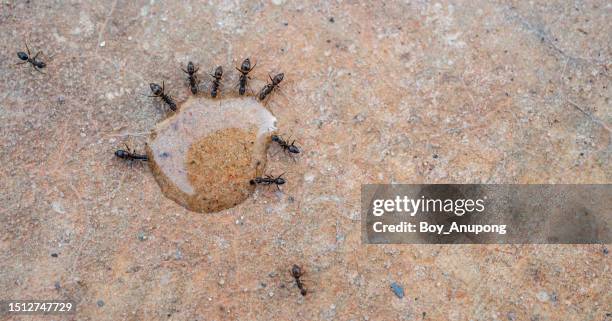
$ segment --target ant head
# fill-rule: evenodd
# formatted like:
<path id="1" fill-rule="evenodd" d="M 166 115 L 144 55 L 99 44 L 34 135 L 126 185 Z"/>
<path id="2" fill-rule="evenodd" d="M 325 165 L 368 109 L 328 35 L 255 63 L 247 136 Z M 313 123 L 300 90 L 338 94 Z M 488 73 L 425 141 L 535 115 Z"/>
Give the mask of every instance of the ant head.
<path id="1" fill-rule="evenodd" d="M 272 81 L 274 81 L 272 82 L 278 85 L 284 78 L 284 73 L 280 73 L 278 74 L 274 77 Z"/>
<path id="2" fill-rule="evenodd" d="M 17 56 L 20 57 L 18 58 L 24 61 L 28 60 L 28 55 L 24 52 L 17 52 Z"/>
<path id="3" fill-rule="evenodd" d="M 295 264 L 292 266 L 291 273 L 293 277 L 298 277 L 302 275 L 301 268 L 296 264 Z"/>
<path id="4" fill-rule="evenodd" d="M 37 67 L 40 68 L 45 68 L 46 64 L 45 62 L 39 61 L 37 63 Z"/>
<path id="5" fill-rule="evenodd" d="M 129 153 L 127 151 L 123 150 L 118 150 L 114 152 L 116 157 L 124 159 L 128 157 Z"/>
<path id="6" fill-rule="evenodd" d="M 281 177 L 279 177 L 275 179 L 275 184 L 280 185 L 286 184 L 285 183 L 285 179 Z"/>
<path id="7" fill-rule="evenodd" d="M 155 83 L 150 83 L 150 88 L 153 94 L 158 95 L 162 93 L 162 87 Z"/>
<path id="8" fill-rule="evenodd" d="M 221 77 L 223 73 L 223 69 L 222 66 L 218 66 L 215 70 L 214 75 L 216 78 L 220 78 Z"/>
<path id="9" fill-rule="evenodd" d="M 250 185 L 255 185 L 256 183 L 254 179 L 252 179 L 249 181 Z"/>
<path id="10" fill-rule="evenodd" d="M 251 68 L 251 63 L 249 58 L 246 58 L 242 63 L 241 67 L 241 71 L 246 72 L 248 72 Z"/>
<path id="11" fill-rule="evenodd" d="M 307 290 L 305 288 L 301 288 L 303 289 L 300 289 L 300 292 L 302 296 L 306 296 L 307 294 Z"/>
<path id="12" fill-rule="evenodd" d="M 272 141 L 276 142 L 280 142 L 282 139 L 281 140 L 280 136 L 276 135 L 272 135 L 271 138 Z"/>
<path id="13" fill-rule="evenodd" d="M 188 73 L 194 73 L 195 71 L 195 67 L 193 63 L 194 62 L 189 61 L 187 65 L 187 69 Z"/>

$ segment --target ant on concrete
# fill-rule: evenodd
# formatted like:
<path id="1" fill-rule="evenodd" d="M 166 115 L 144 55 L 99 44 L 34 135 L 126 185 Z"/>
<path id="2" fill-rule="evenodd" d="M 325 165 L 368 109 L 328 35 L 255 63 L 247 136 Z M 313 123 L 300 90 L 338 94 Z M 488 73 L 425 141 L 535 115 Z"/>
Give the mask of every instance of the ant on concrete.
<path id="1" fill-rule="evenodd" d="M 280 191 L 280 187 L 278 186 L 285 184 L 285 179 L 281 177 L 285 174 L 284 173 L 276 177 L 274 177 L 270 175 L 266 175 L 265 177 L 256 177 L 253 179 L 251 179 L 249 183 L 252 185 L 270 185 L 275 184 L 278 190 Z"/>
<path id="2" fill-rule="evenodd" d="M 210 91 L 211 97 L 215 98 L 217 96 L 218 90 L 221 84 L 221 79 L 223 74 L 223 70 L 222 66 L 218 66 L 215 70 L 214 74 L 210 74 L 214 79 L 212 82 L 211 93 Z"/>
<path id="3" fill-rule="evenodd" d="M 196 74 L 198 72 L 199 68 L 194 66 L 193 62 L 189 61 L 187 65 L 187 70 L 181 68 L 187 75 L 188 73 L 188 79 L 190 84 L 190 88 L 193 95 L 197 94 L 198 88 L 198 82 L 199 84 L 198 78 Z"/>
<path id="4" fill-rule="evenodd" d="M 298 154 L 300 153 L 300 149 L 296 146 L 295 145 L 295 140 L 293 140 L 290 144 L 280 136 L 278 135 L 272 135 L 271 138 L 272 141 L 278 143 L 282 150 L 290 155 L 293 154 Z"/>
<path id="5" fill-rule="evenodd" d="M 246 58 L 242 63 L 240 69 L 236 67 L 237 70 L 241 73 L 239 81 L 239 94 L 242 95 L 246 92 L 247 82 L 250 78 L 248 75 L 255 67 L 257 63 L 251 67 L 251 63 L 249 58 Z"/>
<path id="6" fill-rule="evenodd" d="M 37 58 L 41 52 L 42 51 L 39 51 L 32 57 L 29 49 L 27 45 L 27 43 L 25 43 L 27 53 L 25 52 L 17 52 L 17 54 L 18 58 L 23 61 L 19 63 L 16 64 L 18 65 L 26 63 L 30 63 L 33 68 L 37 71 L 41 73 L 43 73 L 40 69 L 46 68 L 46 64 L 42 61 L 37 59 Z"/>
<path id="7" fill-rule="evenodd" d="M 306 288 L 305 288 L 303 283 L 300 279 L 301 277 L 304 273 L 301 268 L 301 267 L 296 264 L 295 263 L 290 271 L 291 275 L 294 279 L 297 286 L 300 291 L 301 296 L 306 296 L 307 292 Z"/>
<path id="8" fill-rule="evenodd" d="M 261 101 L 265 99 L 280 83 L 283 79 L 284 77 L 284 73 L 278 73 L 273 79 L 270 75 L 269 77 L 271 81 L 271 83 L 264 86 L 259 93 L 259 100 Z"/>
<path id="9" fill-rule="evenodd" d="M 162 82 L 161 88 L 158 84 L 154 83 L 150 83 L 150 88 L 153 94 L 152 96 L 147 96 L 150 97 L 157 97 L 162 99 L 169 107 L 172 111 L 176 111 L 177 107 L 175 102 L 172 97 L 165 93 L 164 89 L 165 87 L 164 82 Z"/>
<path id="10" fill-rule="evenodd" d="M 132 161 L 137 160 L 144 161 L 148 161 L 148 156 L 143 154 L 138 154 L 133 151 L 126 145 L 126 149 L 125 150 L 121 149 L 116 150 L 115 152 L 115 156 L 122 159 Z"/>

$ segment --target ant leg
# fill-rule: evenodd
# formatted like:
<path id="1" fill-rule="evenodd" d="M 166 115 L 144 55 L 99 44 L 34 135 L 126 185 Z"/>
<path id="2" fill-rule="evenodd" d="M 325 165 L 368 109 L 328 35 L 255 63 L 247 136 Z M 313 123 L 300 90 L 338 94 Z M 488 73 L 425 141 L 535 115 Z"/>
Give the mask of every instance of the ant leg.
<path id="1" fill-rule="evenodd" d="M 247 89 L 250 91 L 251 95 L 255 95 L 255 93 L 249 83 L 247 81 Z M 250 80 L 252 78 L 249 76 L 246 77 Z"/>
<path id="2" fill-rule="evenodd" d="M 36 59 L 42 51 L 38 51 L 34 57 L 33 56 L 32 60 L 36 60 Z"/>
<path id="3" fill-rule="evenodd" d="M 162 93 L 166 92 L 165 91 L 165 84 L 163 80 L 162 82 Z"/>
<path id="4" fill-rule="evenodd" d="M 27 41 L 24 41 L 24 45 L 25 44 L 28 56 L 32 55 L 31 54 L 29 50 L 29 48 L 27 44 Z"/>
<path id="5" fill-rule="evenodd" d="M 15 65 L 21 65 L 27 63 L 27 61 L 23 61 L 23 62 L 16 63 Z"/>
<path id="6" fill-rule="evenodd" d="M 44 74 L 44 72 L 43 72 L 37 68 L 37 67 L 32 64 L 31 63 L 32 68 L 42 74 Z"/>
<path id="7" fill-rule="evenodd" d="M 290 158 L 292 159 L 294 163 L 297 163 L 296 156 L 295 156 L 290 153 L 288 153 Z"/>

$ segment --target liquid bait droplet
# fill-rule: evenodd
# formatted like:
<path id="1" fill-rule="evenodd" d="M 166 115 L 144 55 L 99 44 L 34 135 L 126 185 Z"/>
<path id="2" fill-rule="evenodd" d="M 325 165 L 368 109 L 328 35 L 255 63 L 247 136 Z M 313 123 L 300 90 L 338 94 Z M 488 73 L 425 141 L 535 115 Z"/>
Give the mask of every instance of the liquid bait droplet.
<path id="1" fill-rule="evenodd" d="M 180 106 L 179 112 L 156 125 L 150 137 L 147 148 L 150 167 L 165 196 L 175 201 L 190 210 L 198 212 L 215 212 L 232 207 L 242 202 L 252 194 L 254 187 L 248 183 L 254 177 L 262 174 L 266 161 L 266 150 L 276 126 L 276 118 L 254 98 L 234 98 L 219 100 L 195 97 L 191 97 Z"/>

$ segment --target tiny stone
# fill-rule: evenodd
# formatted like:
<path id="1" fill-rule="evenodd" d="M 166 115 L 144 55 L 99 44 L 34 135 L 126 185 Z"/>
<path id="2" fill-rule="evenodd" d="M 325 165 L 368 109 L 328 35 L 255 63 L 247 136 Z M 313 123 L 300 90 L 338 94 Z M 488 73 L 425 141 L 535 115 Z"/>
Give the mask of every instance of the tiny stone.
<path id="1" fill-rule="evenodd" d="M 544 302 L 548 301 L 549 299 L 549 295 L 544 291 L 540 291 L 536 296 L 539 301 Z"/>
<path id="2" fill-rule="evenodd" d="M 51 256 L 55 258 L 59 257 L 58 256 L 58 253 L 51 253 Z"/>
<path id="3" fill-rule="evenodd" d="M 516 319 L 515 313 L 513 312 L 509 312 L 507 315 L 508 320 L 513 321 L 517 320 Z"/>
<path id="4" fill-rule="evenodd" d="M 391 285 L 391 288 L 395 295 L 400 299 L 404 297 L 404 290 L 402 286 L 395 282 L 394 281 Z"/>
<path id="5" fill-rule="evenodd" d="M 218 281 L 219 285 L 224 285 L 225 281 L 224 279 L 221 279 Z"/>
<path id="6" fill-rule="evenodd" d="M 144 232 L 142 232 L 142 231 L 138 233 L 138 239 L 141 241 L 143 241 L 147 239 L 147 238 Z"/>
<path id="7" fill-rule="evenodd" d="M 269 292 L 269 296 L 272 297 L 273 297 L 274 293 L 275 292 Z"/>
<path id="8" fill-rule="evenodd" d="M 330 23 L 334 23 L 335 21 L 334 17 L 330 17 L 329 20 Z"/>
<path id="9" fill-rule="evenodd" d="M 105 41 L 102 41 L 99 45 L 101 46 L 99 47 L 104 47 L 105 45 Z"/>
<path id="10" fill-rule="evenodd" d="M 96 304 L 97 304 L 98 307 L 103 307 L 105 304 L 106 303 L 102 300 L 98 300 Z"/>

